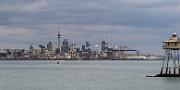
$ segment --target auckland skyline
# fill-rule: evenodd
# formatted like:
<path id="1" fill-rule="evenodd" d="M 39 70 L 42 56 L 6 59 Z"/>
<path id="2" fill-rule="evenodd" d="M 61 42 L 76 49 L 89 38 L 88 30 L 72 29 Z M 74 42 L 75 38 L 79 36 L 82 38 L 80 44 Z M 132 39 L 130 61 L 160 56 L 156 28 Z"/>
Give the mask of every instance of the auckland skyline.
<path id="1" fill-rule="evenodd" d="M 94 44 L 100 44 L 100 41 L 104 40 L 105 37 L 108 37 L 109 44 L 116 45 L 126 45 L 135 48 L 144 52 L 157 53 L 162 53 L 162 41 L 166 40 L 171 34 L 171 33 L 175 32 L 180 36 L 180 24 L 179 26 L 180 20 L 179 15 L 180 5 L 180 1 L 176 0 L 171 1 L 167 0 L 109 0 L 111 1 L 103 0 L 27 0 L 13 0 L 9 1 L 5 0 L 0 0 L 0 40 L 0 48 L 28 48 L 30 44 L 36 45 L 41 44 L 45 44 L 51 40 L 55 45 L 57 42 L 57 36 L 56 38 L 57 31 L 61 31 L 62 35 L 62 39 L 68 39 L 72 42 L 79 44 L 84 44 L 85 41 L 89 41 Z"/>

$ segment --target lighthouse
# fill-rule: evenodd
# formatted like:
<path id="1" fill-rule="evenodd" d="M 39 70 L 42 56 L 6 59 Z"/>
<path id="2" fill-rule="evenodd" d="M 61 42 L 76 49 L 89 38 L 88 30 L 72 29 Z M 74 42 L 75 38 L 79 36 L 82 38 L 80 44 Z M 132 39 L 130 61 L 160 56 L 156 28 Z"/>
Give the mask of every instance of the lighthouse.
<path id="1" fill-rule="evenodd" d="M 164 58 L 162 66 L 160 73 L 161 74 L 157 74 L 156 77 L 180 77 L 180 67 L 179 63 L 180 55 L 179 57 L 180 43 L 180 38 L 178 37 L 176 33 L 173 33 L 171 37 L 167 40 L 163 42 L 163 46 L 162 46 L 164 50 L 165 54 L 164 52 Z"/>

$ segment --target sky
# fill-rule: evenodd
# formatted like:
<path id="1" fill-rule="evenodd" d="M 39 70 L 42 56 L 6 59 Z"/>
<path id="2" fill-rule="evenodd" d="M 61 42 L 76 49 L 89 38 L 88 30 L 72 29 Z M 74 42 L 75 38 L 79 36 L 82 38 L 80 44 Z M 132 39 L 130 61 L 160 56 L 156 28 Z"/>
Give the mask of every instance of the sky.
<path id="1" fill-rule="evenodd" d="M 69 41 L 74 42 L 78 44 L 85 44 L 85 41 L 89 41 L 93 44 L 98 44 L 107 37 L 108 42 L 111 46 L 116 45 L 127 45 L 127 46 L 141 51 L 147 53 L 162 53 L 162 42 L 170 37 L 171 33 L 175 32 L 180 35 L 180 0 L 0 0 L 0 48 L 28 48 L 31 44 L 37 47 L 39 43 L 44 45 L 50 41 L 57 45 L 57 37 L 56 35 L 57 31 L 60 31 L 62 35 L 61 40 L 65 39 L 69 39 Z"/>

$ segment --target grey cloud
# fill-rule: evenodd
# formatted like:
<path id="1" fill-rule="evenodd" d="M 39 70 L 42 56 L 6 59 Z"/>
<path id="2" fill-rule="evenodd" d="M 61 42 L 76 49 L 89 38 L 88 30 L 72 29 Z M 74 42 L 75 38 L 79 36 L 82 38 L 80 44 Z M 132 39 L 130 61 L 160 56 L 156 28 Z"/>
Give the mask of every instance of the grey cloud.
<path id="1" fill-rule="evenodd" d="M 161 42 L 173 32 L 179 33 L 180 17 L 179 19 L 180 12 L 179 14 L 180 6 L 180 1 L 176 0 L 171 1 L 167 0 L 105 0 L 25 0 L 10 0 L 12 1 L 4 0 L 0 0 L 0 25 L 11 29 L 14 28 L 14 32 L 4 34 L 0 36 L 0 38 L 7 35 L 11 35 L 8 38 L 4 37 L 5 43 L 8 39 L 8 42 L 13 42 L 14 45 L 20 43 L 25 46 L 32 43 L 36 44 L 41 43 L 45 43 L 52 39 L 55 44 L 56 42 L 56 33 L 58 30 L 58 26 L 62 24 L 62 29 L 60 30 L 63 34 L 62 38 L 68 38 L 75 42 L 82 43 L 87 40 L 93 41 L 101 41 L 105 36 L 109 37 L 110 42 L 117 44 L 118 43 L 134 44 L 134 47 L 139 48 L 149 48 L 157 50 L 156 46 L 160 47 Z M 18 27 L 33 33 L 30 35 L 22 36 L 18 34 L 12 34 L 18 31 Z M 13 37 L 16 41 L 15 43 L 11 40 Z M 147 42 L 148 39 L 151 42 Z"/>
<path id="2" fill-rule="evenodd" d="M 33 14 L 33 13 L 46 11 L 48 7 L 46 1 L 42 0 L 39 0 L 39 1 L 28 3 L 18 3 L 7 5 L 9 4 L 0 5 L 0 12 L 8 13 L 10 14 L 17 15 L 15 14 L 21 15 L 21 13 L 29 13 Z"/>
<path id="3" fill-rule="evenodd" d="M 162 15 L 160 11 L 155 13 L 151 9 L 143 8 L 144 7 L 139 8 L 135 8 L 129 5 L 129 8 L 128 6 L 128 2 L 125 7 L 121 6 L 121 2 L 116 3 L 116 2 L 111 1 L 110 5 L 107 0 L 103 3 L 97 1 L 80 1 L 82 0 L 74 1 L 66 1 L 60 0 L 62 1 L 56 1 L 60 3 L 56 3 L 56 4 L 51 2 L 48 9 L 50 11 L 31 13 L 32 12 L 27 13 L 29 12 L 22 13 L 24 12 L 19 13 L 15 13 L 13 12 L 9 14 L 13 15 L 12 17 L 20 15 L 23 19 L 24 17 L 24 22 L 20 23 L 20 24 L 24 23 L 31 24 L 58 24 L 56 23 L 65 24 L 109 24 L 124 25 L 128 25 L 150 27 L 157 27 L 172 26 L 178 22 L 179 22 L 178 15 L 176 14 L 162 13 Z M 13 23 L 13 21 L 8 22 Z M 14 21 L 15 24 L 17 22 L 15 21 Z"/>

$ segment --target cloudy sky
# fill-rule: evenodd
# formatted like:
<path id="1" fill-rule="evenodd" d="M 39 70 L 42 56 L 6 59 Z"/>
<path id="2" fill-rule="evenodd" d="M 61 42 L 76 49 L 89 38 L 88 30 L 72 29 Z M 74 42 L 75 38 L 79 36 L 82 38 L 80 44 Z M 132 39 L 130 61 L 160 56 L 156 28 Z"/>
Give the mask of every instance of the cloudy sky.
<path id="1" fill-rule="evenodd" d="M 56 44 L 56 33 L 59 29 L 62 34 L 62 39 L 67 38 L 72 42 L 75 42 L 79 44 L 83 44 L 87 40 L 95 44 L 100 44 L 100 41 L 103 40 L 107 35 L 110 45 L 126 45 L 130 47 L 135 48 L 147 53 L 161 53 L 162 49 L 161 45 L 163 40 L 167 39 L 173 32 L 177 32 L 177 34 L 180 34 L 180 0 L 0 0 L 0 48 L 28 48 L 30 44 L 36 45 L 41 44 L 45 44 L 49 41 L 53 41 L 54 44 Z"/>

